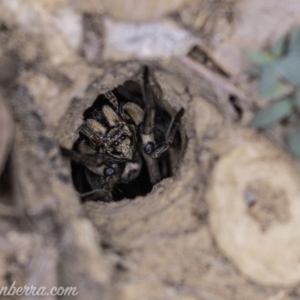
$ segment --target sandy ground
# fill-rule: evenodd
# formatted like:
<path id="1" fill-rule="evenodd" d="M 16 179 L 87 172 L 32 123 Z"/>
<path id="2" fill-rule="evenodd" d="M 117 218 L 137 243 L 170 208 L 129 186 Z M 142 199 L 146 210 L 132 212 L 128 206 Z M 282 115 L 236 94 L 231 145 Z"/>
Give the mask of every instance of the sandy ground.
<path id="1" fill-rule="evenodd" d="M 0 147 L 0 286 L 10 286 L 13 282 L 20 286 L 77 286 L 79 295 L 61 298 L 92 299 L 138 300 L 247 299 L 290 300 L 299 299 L 300 216 L 299 197 L 300 181 L 298 164 L 282 149 L 279 138 L 275 141 L 246 127 L 253 114 L 253 107 L 264 106 L 245 72 L 250 65 L 244 54 L 244 48 L 260 48 L 287 32 L 300 21 L 300 6 L 297 0 L 281 1 L 181 1 L 163 2 L 142 1 L 141 7 L 132 0 L 125 9 L 117 0 L 110 5 L 96 1 L 1 0 L 0 5 L 0 133 L 2 143 Z M 90 201 L 82 204 L 72 184 L 69 160 L 60 156 L 59 145 L 71 148 L 78 135 L 77 130 L 81 123 L 83 111 L 91 106 L 96 97 L 129 79 L 140 81 L 143 64 L 148 64 L 162 89 L 164 103 L 173 111 L 185 109 L 180 131 L 187 139 L 175 175 L 157 184 L 147 196 L 108 203 Z M 42 299 L 57 299 L 50 295 Z M 128 7 L 135 7 L 134 14 Z M 230 99 L 237 99 L 235 106 Z"/>

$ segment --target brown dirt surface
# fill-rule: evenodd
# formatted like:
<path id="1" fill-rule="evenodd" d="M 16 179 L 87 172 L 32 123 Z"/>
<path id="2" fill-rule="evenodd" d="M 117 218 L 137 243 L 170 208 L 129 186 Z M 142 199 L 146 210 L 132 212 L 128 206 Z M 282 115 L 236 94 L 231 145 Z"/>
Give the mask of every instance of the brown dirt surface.
<path id="1" fill-rule="evenodd" d="M 168 7 L 167 2 L 144 1 L 132 16 L 125 9 L 121 15 L 123 2 L 113 1 L 106 6 L 95 0 L 83 1 L 53 0 L 2 0 L 0 6 L 0 286 L 44 286 L 48 288 L 75 286 L 80 293 L 76 296 L 62 296 L 61 299 L 146 300 L 223 300 L 227 299 L 260 300 L 299 300 L 300 215 L 299 199 L 300 187 L 299 164 L 283 150 L 279 134 L 273 139 L 247 127 L 255 106 L 262 106 L 262 102 L 245 72 L 250 65 L 243 52 L 246 47 L 260 48 L 292 28 L 299 20 L 299 3 L 295 0 L 290 0 L 283 5 L 280 0 L 264 1 L 233 0 L 173 1 Z M 114 202 L 89 201 L 82 203 L 72 183 L 70 161 L 60 154 L 59 145 L 71 149 L 78 136 L 83 112 L 92 105 L 97 96 L 108 91 L 130 79 L 141 82 L 141 70 L 146 63 L 162 89 L 164 106 L 171 115 L 183 107 L 185 111 L 180 127 L 182 146 L 175 164 L 174 175 L 158 183 L 148 195 Z M 286 12 L 290 14 L 287 22 L 281 22 Z M 42 299 L 56 299 L 57 296 L 48 295 Z M 25 299 L 38 299 L 31 294 Z"/>

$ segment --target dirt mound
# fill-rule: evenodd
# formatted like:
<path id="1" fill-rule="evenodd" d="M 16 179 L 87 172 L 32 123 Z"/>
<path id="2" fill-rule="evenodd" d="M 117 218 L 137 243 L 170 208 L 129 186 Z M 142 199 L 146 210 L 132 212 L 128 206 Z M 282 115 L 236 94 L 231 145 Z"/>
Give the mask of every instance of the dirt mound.
<path id="1" fill-rule="evenodd" d="M 159 19 L 141 25 L 110 20 L 103 7 L 98 6 L 97 1 L 28 1 L 8 0 L 0 3 L 0 67 L 0 133 L 2 143 L 0 147 L 0 211 L 0 285 L 60 287 L 75 286 L 79 292 L 75 299 L 176 299 L 180 300 L 197 299 L 282 299 L 291 300 L 299 298 L 299 195 L 299 171 L 296 163 L 272 140 L 246 127 L 253 114 L 253 106 L 261 102 L 253 92 L 253 87 L 240 72 L 248 63 L 242 53 L 243 47 L 251 42 L 257 46 L 266 41 L 277 23 L 268 23 L 268 32 L 255 38 L 242 25 L 254 22 L 245 16 L 245 10 L 264 17 L 265 7 L 274 7 L 271 0 L 251 7 L 252 1 L 201 1 L 178 10 L 186 1 L 174 1 L 174 6 L 154 17 Z M 173 176 L 158 183 L 147 196 L 107 203 L 90 201 L 83 204 L 72 183 L 69 160 L 61 156 L 59 145 L 70 149 L 78 137 L 78 128 L 82 122 L 82 115 L 98 96 L 129 80 L 140 80 L 142 66 L 149 66 L 162 89 L 164 102 L 170 113 L 185 109 L 180 129 L 183 139 L 179 162 Z M 294 18 L 285 26 L 286 31 L 296 22 L 297 8 L 295 4 Z M 120 39 L 120 32 L 127 33 Z M 194 51 L 186 55 L 192 46 Z"/>

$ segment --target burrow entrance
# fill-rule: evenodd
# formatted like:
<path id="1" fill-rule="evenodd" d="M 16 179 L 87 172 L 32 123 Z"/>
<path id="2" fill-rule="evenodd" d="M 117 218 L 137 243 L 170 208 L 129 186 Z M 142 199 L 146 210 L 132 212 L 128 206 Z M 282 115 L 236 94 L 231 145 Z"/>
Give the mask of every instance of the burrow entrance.
<path id="1" fill-rule="evenodd" d="M 141 138 L 138 132 L 139 128 L 138 125 L 135 129 L 137 132 L 137 150 L 140 154 L 140 160 L 141 168 L 138 176 L 134 179 L 127 182 L 122 182 L 122 180 L 118 180 L 111 186 L 110 184 L 112 199 L 108 200 L 118 201 L 126 198 L 133 199 L 139 196 L 145 196 L 150 192 L 155 184 L 164 179 L 173 176 L 182 159 L 186 141 L 182 122 L 180 122 L 172 143 L 169 149 L 162 154 L 159 158 L 155 159 L 154 163 L 156 163 L 159 170 L 160 180 L 154 183 L 150 176 L 153 162 L 146 161 L 147 157 L 143 151 Z M 122 104 L 130 102 L 139 105 L 145 113 L 146 111 L 145 99 L 143 99 L 143 95 L 141 85 L 138 81 L 129 80 L 111 90 L 109 93 L 114 95 L 119 104 L 118 108 L 108 103 L 115 111 L 120 116 L 122 116 Z M 166 105 L 163 99 L 163 95 L 161 89 L 157 89 L 152 93 L 156 93 L 155 100 L 155 121 L 154 132 L 155 140 L 158 145 L 164 142 L 172 118 L 176 112 L 170 112 L 170 108 Z M 92 197 L 83 197 L 84 200 L 104 200 L 93 196 L 93 187 L 85 174 L 92 171 L 83 165 L 73 162 L 71 164 L 73 183 L 78 192 L 82 195 L 88 194 Z M 108 101 L 106 97 L 107 93 L 97 95 L 92 105 L 85 110 L 82 115 L 82 121 L 84 122 L 92 116 L 101 123 L 103 116 L 102 108 Z M 82 139 L 82 135 L 80 135 L 73 145 L 73 150 L 78 150 L 78 145 Z M 123 120 L 134 128 L 131 120 Z M 94 180 L 103 181 L 102 175 L 96 175 L 99 177 Z M 124 169 L 125 164 L 121 162 L 120 167 Z"/>

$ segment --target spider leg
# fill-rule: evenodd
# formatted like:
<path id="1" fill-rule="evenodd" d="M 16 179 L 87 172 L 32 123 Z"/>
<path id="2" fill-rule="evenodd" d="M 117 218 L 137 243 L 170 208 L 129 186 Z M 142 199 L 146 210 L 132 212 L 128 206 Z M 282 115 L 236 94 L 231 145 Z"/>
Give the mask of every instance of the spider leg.
<path id="1" fill-rule="evenodd" d="M 99 175 L 92 172 L 88 167 L 93 167 L 95 168 L 100 167 L 108 163 L 108 159 L 106 155 L 98 154 L 83 154 L 79 152 L 61 147 L 60 146 L 61 154 L 69 158 L 75 163 L 81 165 L 82 171 L 74 180 L 77 182 L 77 188 L 79 192 L 80 197 L 83 199 L 89 198 L 90 199 L 97 200 L 101 199 L 103 201 L 107 202 L 112 201 L 112 196 L 111 192 L 113 187 L 115 183 L 118 179 L 118 169 L 116 174 L 99 176 Z M 86 180 L 88 185 L 91 189 L 86 192 L 87 188 L 86 184 L 83 182 Z M 82 176 L 85 178 L 83 180 Z"/>
<path id="2" fill-rule="evenodd" d="M 75 173 L 73 178 L 76 188 L 79 193 L 80 197 L 84 200 L 101 200 L 107 202 L 112 201 L 112 196 L 111 192 L 118 178 L 117 174 L 110 176 L 100 176 L 94 173 L 85 166 L 79 165 L 78 172 Z"/>
<path id="3" fill-rule="evenodd" d="M 145 113 L 143 121 L 140 126 L 140 133 L 142 141 L 144 148 L 144 152 L 152 158 L 155 159 L 157 158 L 169 148 L 172 143 L 182 117 L 185 109 L 181 109 L 172 119 L 170 123 L 165 137 L 165 141 L 160 145 L 156 144 L 154 135 L 155 117 L 155 104 L 154 97 L 156 97 L 152 89 L 157 87 L 150 84 L 149 79 L 149 71 L 148 67 L 144 67 L 143 74 L 143 81 L 142 86 L 143 98 L 146 105 Z"/>
<path id="4" fill-rule="evenodd" d="M 145 153 L 143 149 L 141 149 L 141 152 L 146 163 L 149 174 L 150 182 L 153 184 L 155 184 L 159 182 L 162 178 L 160 170 L 158 164 L 157 160 L 151 157 Z"/>
<path id="5" fill-rule="evenodd" d="M 103 201 L 108 202 L 112 200 L 112 196 L 111 192 L 115 184 L 118 180 L 118 176 L 117 174 L 110 176 L 106 177 L 100 176 L 94 173 L 90 170 L 86 168 L 85 169 L 85 174 L 87 181 L 89 184 L 91 188 L 91 190 L 87 192 L 84 196 L 92 199 L 100 199 Z"/>
<path id="6" fill-rule="evenodd" d="M 148 135 L 153 134 L 154 125 L 155 121 L 155 108 L 154 95 L 152 91 L 152 88 L 149 81 L 149 71 L 148 67 L 144 67 L 143 71 L 142 90 L 143 99 L 146 106 L 145 112 L 144 119 L 140 127 L 140 130 L 143 135 Z"/>
<path id="7" fill-rule="evenodd" d="M 161 154 L 165 152 L 169 148 L 172 143 L 179 125 L 179 124 L 184 112 L 184 109 L 180 109 L 180 110 L 172 119 L 169 125 L 166 135 L 164 143 L 161 145 L 154 145 L 153 147 L 149 147 L 150 151 L 146 153 L 151 156 L 153 158 L 157 158 L 161 156 Z M 147 150 L 146 147 L 145 150 Z"/>
<path id="8" fill-rule="evenodd" d="M 155 104 L 154 97 L 153 88 L 150 84 L 149 77 L 149 70 L 146 65 L 143 70 L 142 87 L 142 94 L 145 105 L 145 112 L 143 120 L 139 128 L 143 146 L 142 149 L 140 149 L 143 156 L 147 165 L 148 170 L 151 183 L 155 184 L 161 180 L 161 174 L 159 168 L 158 163 L 156 159 L 148 155 L 147 151 L 144 150 L 150 147 L 148 146 L 155 144 L 154 134 L 155 116 Z"/>
<path id="9" fill-rule="evenodd" d="M 95 154 L 87 154 L 81 153 L 77 151 L 67 149 L 63 147 L 60 147 L 60 150 L 63 156 L 70 158 L 73 161 L 86 166 L 93 166 L 95 167 L 103 165 L 106 162 L 123 162 L 123 161 L 112 157 L 108 154 L 97 153 Z"/>
<path id="10" fill-rule="evenodd" d="M 92 200 L 98 200 L 100 199 L 105 202 L 109 202 L 112 201 L 112 196 L 110 191 L 106 189 L 101 189 L 102 188 L 98 189 L 94 189 L 88 192 L 84 193 L 80 193 L 79 196 L 83 199 L 88 198 Z"/>

